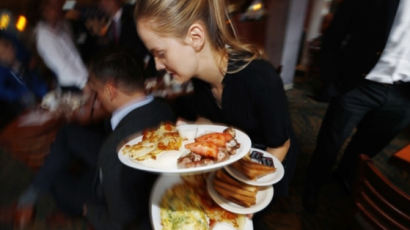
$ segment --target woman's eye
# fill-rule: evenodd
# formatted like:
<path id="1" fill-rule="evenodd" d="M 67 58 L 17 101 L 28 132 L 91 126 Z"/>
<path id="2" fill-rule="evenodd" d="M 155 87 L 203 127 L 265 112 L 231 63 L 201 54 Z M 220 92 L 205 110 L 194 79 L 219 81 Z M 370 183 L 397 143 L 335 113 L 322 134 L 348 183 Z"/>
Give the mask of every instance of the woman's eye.
<path id="1" fill-rule="evenodd" d="M 158 51 L 156 55 L 158 58 L 165 58 L 165 52 L 163 51 Z"/>

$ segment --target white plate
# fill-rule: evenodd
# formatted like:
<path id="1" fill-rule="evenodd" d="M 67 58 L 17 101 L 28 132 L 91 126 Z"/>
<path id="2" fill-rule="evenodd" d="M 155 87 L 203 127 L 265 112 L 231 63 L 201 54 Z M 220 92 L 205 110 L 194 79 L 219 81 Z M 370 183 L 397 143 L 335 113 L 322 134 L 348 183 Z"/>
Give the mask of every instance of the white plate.
<path id="1" fill-rule="evenodd" d="M 122 154 L 122 149 L 124 146 L 119 149 L 118 153 L 118 157 L 121 162 L 126 165 L 133 168 L 151 172 L 164 173 L 193 173 L 211 171 L 228 165 L 240 159 L 249 152 L 251 145 L 251 140 L 245 133 L 239 130 L 235 129 L 237 142 L 240 144 L 240 148 L 236 150 L 235 154 L 230 156 L 227 160 L 215 163 L 215 164 L 189 168 L 177 168 L 177 161 L 181 155 L 190 152 L 183 147 L 186 143 L 190 143 L 194 141 L 194 138 L 207 133 L 214 132 L 222 132 L 227 126 L 211 125 L 183 125 L 179 126 L 176 126 L 181 136 L 189 140 L 184 141 L 180 150 L 178 151 L 167 151 L 159 155 L 156 160 L 152 159 L 148 159 L 143 161 L 137 161 L 132 159 L 126 155 Z M 142 141 L 142 136 L 138 136 L 124 144 L 132 145 Z"/>
<path id="2" fill-rule="evenodd" d="M 257 192 L 256 197 L 256 204 L 249 207 L 245 207 L 230 201 L 221 196 L 214 188 L 212 181 L 214 180 L 215 172 L 212 172 L 207 179 L 207 188 L 208 192 L 213 200 L 219 205 L 223 208 L 231 212 L 239 214 L 252 214 L 260 211 L 264 209 L 271 201 L 273 197 L 274 193 L 273 186 L 269 186 L 262 188 Z"/>
<path id="3" fill-rule="evenodd" d="M 182 181 L 179 175 L 161 175 L 156 181 L 152 189 L 150 199 L 150 203 L 151 223 L 154 230 L 161 230 L 162 228 L 160 214 L 160 205 L 161 199 L 166 190 L 170 188 L 174 185 L 182 182 Z M 234 230 L 233 226 L 229 224 L 224 222 L 225 223 L 219 223 L 215 224 L 213 230 Z M 253 230 L 253 224 L 251 219 L 247 218 L 246 219 L 245 225 L 243 230 Z"/>
<path id="4" fill-rule="evenodd" d="M 235 167 L 229 166 L 225 166 L 226 171 L 233 177 L 240 181 L 250 185 L 259 186 L 268 186 L 274 184 L 278 182 L 283 178 L 284 174 L 284 168 L 281 162 L 273 155 L 268 152 L 259 149 L 253 148 L 251 148 L 250 152 L 255 151 L 263 153 L 263 156 L 272 158 L 276 171 L 272 173 L 270 173 L 262 177 L 252 180 L 248 178 L 239 171 L 234 168 Z"/>

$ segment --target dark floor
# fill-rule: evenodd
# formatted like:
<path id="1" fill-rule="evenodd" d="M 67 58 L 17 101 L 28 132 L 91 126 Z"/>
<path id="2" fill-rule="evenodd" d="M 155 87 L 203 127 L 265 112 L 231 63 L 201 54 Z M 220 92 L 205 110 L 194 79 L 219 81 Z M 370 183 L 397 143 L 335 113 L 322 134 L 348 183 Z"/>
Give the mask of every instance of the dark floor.
<path id="1" fill-rule="evenodd" d="M 306 79 L 298 77 L 294 89 L 287 91 L 289 102 L 289 106 L 294 128 L 301 150 L 298 160 L 296 172 L 293 180 L 289 197 L 285 199 L 280 200 L 270 208 L 269 213 L 266 218 L 267 222 L 266 229 L 307 229 L 311 230 L 318 229 L 330 229 L 334 230 L 357 229 L 361 229 L 358 225 L 353 217 L 353 209 L 351 197 L 347 195 L 340 185 L 333 180 L 323 188 L 323 192 L 320 195 L 320 205 L 316 214 L 305 212 L 302 207 L 301 196 L 304 181 L 310 179 L 305 177 L 306 168 L 311 154 L 315 146 L 316 136 L 323 116 L 328 104 L 316 102 L 309 98 L 310 92 L 309 84 L 306 84 Z M 0 151 L 0 206 L 3 207 L 14 203 L 22 190 L 29 184 L 33 174 L 25 165 L 11 158 L 9 154 Z M 35 222 L 29 229 L 86 229 L 87 225 L 83 220 L 79 219 L 75 221 L 69 226 L 46 226 L 46 217 L 50 215 L 55 209 L 53 202 L 49 197 L 43 197 L 38 204 Z M 409 142 L 408 133 L 400 135 L 388 146 L 379 155 L 374 158 L 376 164 L 382 168 L 385 161 L 395 152 Z M 12 229 L 11 225 L 0 222 L 0 229 Z M 389 176 L 394 180 L 396 172 L 392 171 Z"/>

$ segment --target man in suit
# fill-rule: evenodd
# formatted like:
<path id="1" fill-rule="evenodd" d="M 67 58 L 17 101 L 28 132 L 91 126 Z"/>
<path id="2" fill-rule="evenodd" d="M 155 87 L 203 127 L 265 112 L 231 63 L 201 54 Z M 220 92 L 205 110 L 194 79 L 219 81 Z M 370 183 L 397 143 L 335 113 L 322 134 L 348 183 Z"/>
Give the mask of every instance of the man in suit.
<path id="1" fill-rule="evenodd" d="M 100 7 L 104 13 L 108 14 L 109 20 L 109 27 L 107 32 L 106 37 L 109 41 L 109 45 L 116 45 L 128 50 L 133 55 L 137 58 L 148 61 L 149 54 L 147 50 L 141 40 L 137 32 L 134 18 L 133 13 L 134 5 L 124 4 L 122 0 L 100 0 Z"/>
<path id="2" fill-rule="evenodd" d="M 84 203 L 83 214 L 96 229 L 124 229 L 131 224 L 139 229 L 149 229 L 149 211 L 148 203 L 151 186 L 155 175 L 127 167 L 120 162 L 117 156 L 117 151 L 120 143 L 130 136 L 141 132 L 149 128 L 154 128 L 164 121 L 175 121 L 175 118 L 169 106 L 164 102 L 144 93 L 142 64 L 135 62 L 131 56 L 123 52 L 103 56 L 90 67 L 90 88 L 96 92 L 99 100 L 105 108 L 112 113 L 110 124 L 113 131 L 108 137 L 104 143 L 99 154 L 97 166 L 98 170 L 98 177 L 96 185 L 97 196 L 93 199 Z"/>
<path id="3" fill-rule="evenodd" d="M 351 179 L 355 176 L 355 170 L 358 154 L 363 153 L 373 157 L 385 146 L 403 129 L 410 123 L 410 44 L 410 0 L 344 0 L 336 13 L 333 21 L 323 38 L 321 74 L 328 79 L 327 85 L 332 97 L 318 136 L 316 148 L 308 168 L 304 197 L 304 207 L 313 211 L 316 207 L 319 189 L 329 178 L 338 153 L 346 139 L 356 130 L 342 157 L 336 174 L 349 190 Z"/>

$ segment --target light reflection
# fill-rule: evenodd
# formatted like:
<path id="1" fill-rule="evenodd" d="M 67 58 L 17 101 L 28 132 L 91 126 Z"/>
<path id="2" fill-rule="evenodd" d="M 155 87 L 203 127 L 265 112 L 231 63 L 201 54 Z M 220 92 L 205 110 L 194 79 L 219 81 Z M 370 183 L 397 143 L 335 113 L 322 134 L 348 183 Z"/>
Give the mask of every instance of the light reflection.
<path id="1" fill-rule="evenodd" d="M 251 8 L 253 11 L 257 11 L 261 9 L 262 9 L 262 3 L 258 2 L 260 3 L 253 4 L 251 7 Z"/>
<path id="2" fill-rule="evenodd" d="M 10 22 L 10 16 L 7 14 L 2 14 L 0 17 L 0 30 L 8 29 L 7 28 Z"/>
<path id="3" fill-rule="evenodd" d="M 17 20 L 16 25 L 16 29 L 21 32 L 25 30 L 23 29 L 25 29 L 27 24 L 27 20 L 25 16 L 21 15 L 20 15 Z"/>

